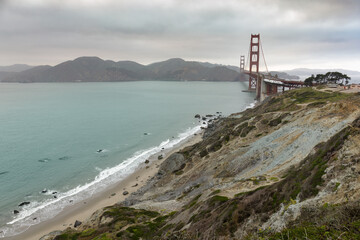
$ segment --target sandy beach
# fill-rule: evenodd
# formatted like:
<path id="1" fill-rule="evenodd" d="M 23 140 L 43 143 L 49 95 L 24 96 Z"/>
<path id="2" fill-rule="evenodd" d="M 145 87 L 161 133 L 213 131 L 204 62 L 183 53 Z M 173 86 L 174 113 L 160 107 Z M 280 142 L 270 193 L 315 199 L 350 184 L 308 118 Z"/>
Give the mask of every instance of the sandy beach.
<path id="1" fill-rule="evenodd" d="M 76 220 L 83 222 L 91 216 L 96 210 L 113 205 L 124 200 L 128 196 L 146 184 L 147 180 L 155 175 L 160 164 L 171 154 L 187 146 L 193 145 L 201 140 L 202 133 L 192 136 L 170 149 L 164 150 L 160 153 L 154 155 L 149 158 L 149 164 L 143 163 L 138 166 L 137 170 L 121 181 L 96 194 L 92 197 L 74 205 L 66 208 L 60 213 L 58 215 L 51 219 L 32 226 L 24 232 L 15 236 L 3 238 L 5 240 L 38 240 L 43 236 L 53 231 L 59 230 L 63 230 L 69 227 L 73 227 Z M 162 160 L 158 160 L 158 155 L 162 154 L 166 155 Z M 125 196 L 123 194 L 126 190 L 129 194 Z"/>

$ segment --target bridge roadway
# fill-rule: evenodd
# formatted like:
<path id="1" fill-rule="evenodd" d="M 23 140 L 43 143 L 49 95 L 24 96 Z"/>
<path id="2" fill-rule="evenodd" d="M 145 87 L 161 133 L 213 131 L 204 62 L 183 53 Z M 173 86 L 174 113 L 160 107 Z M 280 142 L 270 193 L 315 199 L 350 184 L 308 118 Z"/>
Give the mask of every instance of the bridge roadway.
<path id="1" fill-rule="evenodd" d="M 279 89 L 283 92 L 290 89 L 302 87 L 304 86 L 304 82 L 302 81 L 294 81 L 282 79 L 268 74 L 256 73 L 252 73 L 251 76 L 257 79 L 256 89 L 249 89 L 249 91 L 256 91 L 256 98 L 261 101 L 267 97 L 278 93 Z M 245 70 L 241 72 L 250 76 L 250 72 L 246 70 Z"/>

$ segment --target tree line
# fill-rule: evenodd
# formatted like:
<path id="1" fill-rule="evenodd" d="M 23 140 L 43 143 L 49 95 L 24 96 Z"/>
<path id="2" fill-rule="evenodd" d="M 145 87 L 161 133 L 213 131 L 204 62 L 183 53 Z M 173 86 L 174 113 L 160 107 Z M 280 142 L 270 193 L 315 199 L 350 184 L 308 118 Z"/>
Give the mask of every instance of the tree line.
<path id="1" fill-rule="evenodd" d="M 314 73 L 311 77 L 306 78 L 304 82 L 306 86 L 311 86 L 315 84 L 317 85 L 320 84 L 328 84 L 328 83 L 344 85 L 344 82 L 346 86 L 347 85 L 351 79 L 351 78 L 346 75 L 339 72 L 328 72 L 325 74 L 317 74 L 315 77 Z"/>

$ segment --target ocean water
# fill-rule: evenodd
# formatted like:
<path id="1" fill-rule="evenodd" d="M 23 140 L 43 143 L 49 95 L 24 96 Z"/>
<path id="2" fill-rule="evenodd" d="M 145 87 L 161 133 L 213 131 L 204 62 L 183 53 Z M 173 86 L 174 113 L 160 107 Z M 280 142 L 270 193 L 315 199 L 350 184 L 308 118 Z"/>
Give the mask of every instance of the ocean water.
<path id="1" fill-rule="evenodd" d="M 242 92 L 246 88 L 246 84 L 237 82 L 170 82 L 152 81 L 146 82 L 101 83 L 50 83 L 28 84 L 0 84 L 0 237 L 15 235 L 32 225 L 52 217 L 66 206 L 88 198 L 98 190 L 122 179 L 134 170 L 138 164 L 144 161 L 151 155 L 170 147 L 198 131 L 201 124 L 194 118 L 195 114 L 213 114 L 220 111 L 224 115 L 243 110 L 254 102 L 254 94 Z M 31 203 L 21 207 L 17 206 L 24 201 Z M 20 214 L 14 214 L 13 210 L 18 210 Z M 47 193 L 41 193 L 45 188 Z"/>

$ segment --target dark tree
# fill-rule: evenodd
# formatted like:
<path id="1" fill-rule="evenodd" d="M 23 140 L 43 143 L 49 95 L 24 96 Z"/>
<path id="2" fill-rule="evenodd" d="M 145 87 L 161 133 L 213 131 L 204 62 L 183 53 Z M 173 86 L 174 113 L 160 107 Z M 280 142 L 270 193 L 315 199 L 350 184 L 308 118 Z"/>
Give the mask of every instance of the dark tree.
<path id="1" fill-rule="evenodd" d="M 325 74 L 317 74 L 316 76 L 312 75 L 312 76 L 306 79 L 305 79 L 304 83 L 307 85 L 311 83 L 311 84 L 315 82 L 317 84 L 326 84 L 328 83 L 339 84 L 343 85 L 345 80 L 345 84 L 348 84 L 351 78 L 346 75 L 339 72 L 328 72 Z"/>
<path id="2" fill-rule="evenodd" d="M 315 78 L 313 74 L 311 77 L 309 77 L 304 80 L 304 84 L 307 86 L 312 86 L 313 84 L 314 81 L 315 83 Z"/>

